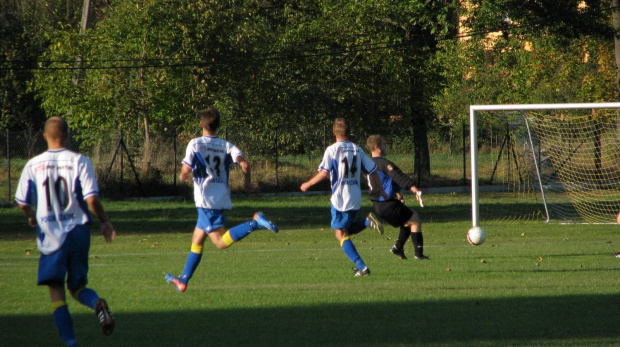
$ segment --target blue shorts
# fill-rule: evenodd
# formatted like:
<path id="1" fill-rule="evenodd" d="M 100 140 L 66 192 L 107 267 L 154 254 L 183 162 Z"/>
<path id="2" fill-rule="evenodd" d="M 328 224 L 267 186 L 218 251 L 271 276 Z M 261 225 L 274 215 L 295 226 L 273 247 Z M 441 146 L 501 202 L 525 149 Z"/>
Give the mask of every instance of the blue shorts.
<path id="1" fill-rule="evenodd" d="M 340 211 L 336 210 L 332 204 L 331 209 L 331 217 L 332 215 L 331 224 L 331 229 L 337 229 L 348 230 L 349 226 L 354 220 L 358 210 Z"/>
<path id="2" fill-rule="evenodd" d="M 44 285 L 53 284 L 64 285 L 66 279 L 67 287 L 71 292 L 87 284 L 88 264 L 88 257 L 90 245 L 90 232 L 88 226 L 84 225 L 76 226 L 76 227 L 68 233 L 66 238 L 60 249 L 50 255 L 41 254 L 39 261 L 38 276 L 38 285 Z"/>
<path id="3" fill-rule="evenodd" d="M 204 231 L 208 234 L 210 231 L 216 230 L 224 226 L 227 220 L 227 219 L 223 214 L 222 210 L 217 210 L 201 208 L 198 208 L 198 219 L 196 225 L 196 227 Z"/>

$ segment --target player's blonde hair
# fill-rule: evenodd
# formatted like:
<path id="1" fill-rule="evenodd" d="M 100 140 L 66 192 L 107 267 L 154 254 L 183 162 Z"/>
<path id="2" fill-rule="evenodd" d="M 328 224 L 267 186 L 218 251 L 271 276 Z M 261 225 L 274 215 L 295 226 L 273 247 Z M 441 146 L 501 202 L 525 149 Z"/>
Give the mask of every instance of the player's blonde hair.
<path id="1" fill-rule="evenodd" d="M 369 151 L 374 151 L 376 147 L 379 147 L 384 141 L 383 137 L 380 135 L 370 135 L 367 140 L 366 146 Z"/>
<path id="2" fill-rule="evenodd" d="M 336 118 L 334 121 L 333 128 L 333 132 L 335 136 L 348 138 L 350 136 L 351 130 L 351 125 L 349 121 L 344 118 Z"/>

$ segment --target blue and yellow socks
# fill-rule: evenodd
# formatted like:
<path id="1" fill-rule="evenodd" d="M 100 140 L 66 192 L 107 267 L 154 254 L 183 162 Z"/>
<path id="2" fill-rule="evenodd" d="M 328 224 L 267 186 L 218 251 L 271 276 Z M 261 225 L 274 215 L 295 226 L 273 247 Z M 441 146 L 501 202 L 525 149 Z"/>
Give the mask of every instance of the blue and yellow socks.
<path id="1" fill-rule="evenodd" d="M 235 242 L 239 241 L 248 235 L 253 231 L 257 229 L 258 226 L 256 221 L 252 220 L 238 225 L 228 230 L 222 237 L 223 242 L 228 246 L 232 245 Z"/>
<path id="2" fill-rule="evenodd" d="M 192 244 L 190 252 L 188 256 L 182 273 L 179 277 L 180 281 L 186 284 L 188 283 L 199 264 L 202 258 L 203 249 L 203 245 L 196 244 Z"/>
<path id="3" fill-rule="evenodd" d="M 349 237 L 345 237 L 341 242 L 341 246 L 346 256 L 356 265 L 357 269 L 362 270 L 366 269 L 366 265 L 361 258 L 352 242 Z"/>
<path id="4" fill-rule="evenodd" d="M 65 343 L 69 346 L 77 346 L 77 343 L 74 332 L 72 318 L 69 312 L 68 307 L 65 301 L 55 301 L 57 302 L 52 302 L 52 306 L 54 322 L 59 332 L 61 337 Z"/>

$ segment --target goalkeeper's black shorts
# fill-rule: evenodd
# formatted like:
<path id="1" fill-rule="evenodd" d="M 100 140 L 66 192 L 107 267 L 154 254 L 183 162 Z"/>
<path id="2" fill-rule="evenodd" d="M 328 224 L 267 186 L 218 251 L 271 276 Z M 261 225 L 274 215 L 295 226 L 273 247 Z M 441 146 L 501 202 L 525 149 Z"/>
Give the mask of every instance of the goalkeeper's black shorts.
<path id="1" fill-rule="evenodd" d="M 401 202 L 397 200 L 389 200 L 383 202 L 373 201 L 373 206 L 376 213 L 381 218 L 386 222 L 394 227 L 399 227 L 404 225 L 413 215 L 414 211 Z"/>

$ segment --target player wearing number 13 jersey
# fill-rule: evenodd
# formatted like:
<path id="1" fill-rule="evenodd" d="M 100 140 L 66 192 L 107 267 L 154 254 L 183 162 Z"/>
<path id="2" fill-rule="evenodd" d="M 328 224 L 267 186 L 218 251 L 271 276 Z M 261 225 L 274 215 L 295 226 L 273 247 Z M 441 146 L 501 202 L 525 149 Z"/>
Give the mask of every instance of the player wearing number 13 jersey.
<path id="1" fill-rule="evenodd" d="M 238 164 L 237 159 L 243 157 L 242 152 L 233 144 L 225 140 L 213 135 L 208 135 L 197 138 L 191 140 L 187 148 L 185 157 L 182 162 L 184 166 L 191 168 L 193 176 L 194 186 L 194 199 L 197 208 L 202 208 L 218 210 L 230 210 L 232 207 L 228 182 L 230 165 L 233 163 Z"/>
<path id="2" fill-rule="evenodd" d="M 319 166 L 318 173 L 308 181 L 303 183 L 300 188 L 304 192 L 313 186 L 329 176 L 332 190 L 331 201 L 331 226 L 346 256 L 355 264 L 354 271 L 354 276 L 362 276 L 370 274 L 370 271 L 358 253 L 349 236 L 360 232 L 369 226 L 382 234 L 383 229 L 379 221 L 371 212 L 364 221 L 354 221 L 356 215 L 362 204 L 361 191 L 361 172 L 367 173 L 370 180 L 380 183 L 379 177 L 375 171 L 376 166 L 360 147 L 348 140 L 352 125 L 344 118 L 338 118 L 334 120 L 333 133 L 337 141 L 327 148 L 324 154 L 323 159 Z"/>
<path id="3" fill-rule="evenodd" d="M 230 210 L 232 206 L 228 181 L 230 164 L 239 164 L 244 175 L 244 186 L 247 191 L 252 189 L 249 163 L 245 160 L 241 151 L 233 144 L 216 136 L 220 123 L 220 112 L 214 108 L 208 108 L 200 112 L 202 132 L 202 137 L 192 139 L 188 145 L 180 176 L 181 181 L 189 181 L 190 171 L 193 175 L 194 197 L 198 214 L 198 218 L 193 234 L 191 247 L 182 273 L 178 276 L 167 273 L 165 277 L 166 281 L 175 286 L 178 292 L 184 292 L 189 282 L 202 259 L 204 241 L 208 237 L 217 248 L 224 249 L 239 241 L 257 229 L 267 229 L 277 233 L 277 226 L 265 218 L 262 213 L 256 212 L 252 219 L 225 231 L 224 226 L 227 219 L 223 214 L 223 210 Z"/>
<path id="4" fill-rule="evenodd" d="M 111 334 L 115 325 L 114 319 L 108 308 L 107 303 L 92 289 L 86 288 L 88 271 L 88 256 L 90 244 L 90 234 L 88 224 L 90 220 L 89 209 L 101 220 L 101 230 L 106 242 L 111 242 L 117 234 L 98 197 L 98 186 L 93 168 L 88 158 L 65 148 L 68 132 L 68 124 L 61 117 L 52 117 L 46 121 L 43 135 L 48 145 L 47 151 L 31 159 L 25 166 L 19 182 L 15 198 L 20 208 L 28 218 L 30 226 L 37 227 L 37 244 L 41 253 L 38 270 L 38 285 L 48 285 L 51 300 L 54 322 L 61 337 L 68 346 L 77 346 L 72 320 L 66 301 L 65 284 L 73 297 L 82 304 L 94 310 L 105 336 Z"/>

